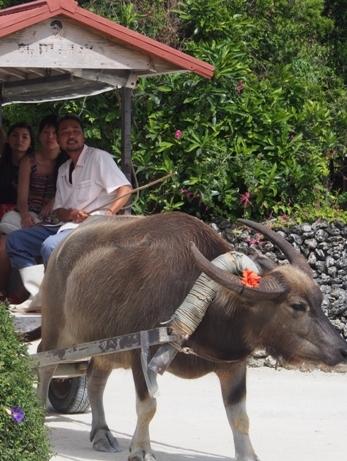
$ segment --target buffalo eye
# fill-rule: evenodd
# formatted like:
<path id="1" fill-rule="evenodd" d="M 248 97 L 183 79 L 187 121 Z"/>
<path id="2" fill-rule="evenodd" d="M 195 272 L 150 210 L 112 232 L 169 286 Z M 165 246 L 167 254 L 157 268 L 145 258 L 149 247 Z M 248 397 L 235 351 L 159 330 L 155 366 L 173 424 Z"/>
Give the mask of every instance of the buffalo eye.
<path id="1" fill-rule="evenodd" d="M 302 302 L 299 302 L 291 304 L 291 308 L 295 311 L 300 312 L 306 312 L 307 310 L 306 304 Z"/>

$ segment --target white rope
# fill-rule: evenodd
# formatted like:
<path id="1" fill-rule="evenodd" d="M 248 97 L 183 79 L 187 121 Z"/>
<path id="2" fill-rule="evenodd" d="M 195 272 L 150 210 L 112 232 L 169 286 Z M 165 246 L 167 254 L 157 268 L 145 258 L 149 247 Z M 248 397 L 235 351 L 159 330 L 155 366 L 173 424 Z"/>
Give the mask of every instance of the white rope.
<path id="1" fill-rule="evenodd" d="M 171 327 L 175 333 L 188 337 L 194 332 L 202 320 L 208 307 L 213 300 L 218 289 L 218 284 L 202 272 L 180 306 L 176 310 L 169 322 Z M 241 253 L 235 252 L 229 252 L 219 256 L 212 261 L 213 264 L 222 269 L 234 274 L 241 274 L 244 269 L 249 269 L 258 274 L 260 270 L 255 263 L 247 256 Z"/>

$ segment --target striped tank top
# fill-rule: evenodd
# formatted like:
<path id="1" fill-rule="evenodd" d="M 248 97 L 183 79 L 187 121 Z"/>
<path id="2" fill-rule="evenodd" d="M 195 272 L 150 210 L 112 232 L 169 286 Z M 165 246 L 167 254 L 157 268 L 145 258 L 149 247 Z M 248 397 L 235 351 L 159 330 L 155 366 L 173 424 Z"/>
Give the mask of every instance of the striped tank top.
<path id="1" fill-rule="evenodd" d="M 29 195 L 28 202 L 29 210 L 39 214 L 42 209 L 48 202 L 54 198 L 56 189 L 56 170 L 50 175 L 39 175 L 37 172 L 37 166 L 35 162 L 31 168 L 30 184 L 29 189 Z"/>

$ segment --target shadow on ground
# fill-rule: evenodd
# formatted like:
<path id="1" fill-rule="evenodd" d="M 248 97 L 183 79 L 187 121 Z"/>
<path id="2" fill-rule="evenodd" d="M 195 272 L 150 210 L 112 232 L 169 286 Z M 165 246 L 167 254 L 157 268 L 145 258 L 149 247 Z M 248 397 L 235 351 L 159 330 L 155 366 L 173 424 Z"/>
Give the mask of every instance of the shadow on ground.
<path id="1" fill-rule="evenodd" d="M 127 459 L 128 451 L 131 440 L 131 435 L 129 434 L 112 431 L 113 434 L 117 439 L 122 450 L 120 453 L 105 453 L 94 451 L 89 440 L 89 432 L 90 424 L 63 415 L 50 413 L 47 417 L 48 426 L 59 424 L 67 424 L 76 423 L 80 426 L 85 426 L 85 429 L 74 429 L 71 427 L 49 427 L 50 440 L 54 449 L 54 454 L 59 453 L 59 459 L 65 459 L 69 461 L 91 460 L 96 461 L 124 461 Z M 158 460 L 163 461 L 186 461 L 190 460 L 199 461 L 235 461 L 234 458 L 228 458 L 224 456 L 213 453 L 204 452 L 168 444 L 155 440 L 151 440 L 152 448 Z"/>

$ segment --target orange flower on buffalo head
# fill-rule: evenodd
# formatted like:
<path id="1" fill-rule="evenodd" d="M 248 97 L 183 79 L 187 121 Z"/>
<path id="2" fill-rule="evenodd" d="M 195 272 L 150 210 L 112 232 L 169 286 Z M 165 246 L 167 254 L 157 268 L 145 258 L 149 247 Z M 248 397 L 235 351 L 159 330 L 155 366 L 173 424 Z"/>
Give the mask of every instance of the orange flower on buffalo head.
<path id="1" fill-rule="evenodd" d="M 249 287 L 255 288 L 259 287 L 261 276 L 260 276 L 253 271 L 249 269 L 245 269 L 242 273 L 241 283 L 246 286 Z"/>

